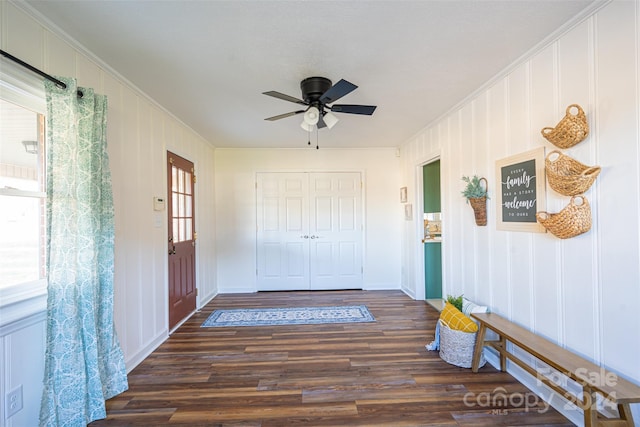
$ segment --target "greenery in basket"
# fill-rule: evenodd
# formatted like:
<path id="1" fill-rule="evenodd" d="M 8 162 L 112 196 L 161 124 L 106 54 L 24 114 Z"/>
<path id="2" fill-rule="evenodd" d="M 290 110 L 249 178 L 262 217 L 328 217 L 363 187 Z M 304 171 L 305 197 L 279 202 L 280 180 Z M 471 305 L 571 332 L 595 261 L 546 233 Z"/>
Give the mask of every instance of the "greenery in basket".
<path id="1" fill-rule="evenodd" d="M 487 197 L 489 200 L 486 187 L 483 187 L 481 183 L 481 178 L 475 175 L 471 178 L 467 176 L 463 176 L 462 180 L 467 183 L 465 189 L 461 193 L 469 202 L 469 198 Z"/>
<path id="2" fill-rule="evenodd" d="M 446 301 L 453 305 L 455 307 L 459 310 L 462 311 L 463 301 L 463 295 L 460 295 L 456 297 L 451 296 L 453 295 L 448 295 Z"/>

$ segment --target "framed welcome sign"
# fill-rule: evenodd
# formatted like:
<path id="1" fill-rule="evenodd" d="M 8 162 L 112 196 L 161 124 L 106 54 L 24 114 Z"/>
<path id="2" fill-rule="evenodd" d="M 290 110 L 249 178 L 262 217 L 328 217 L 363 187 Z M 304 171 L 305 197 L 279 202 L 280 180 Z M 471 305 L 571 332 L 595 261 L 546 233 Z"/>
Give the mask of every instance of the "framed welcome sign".
<path id="1" fill-rule="evenodd" d="M 536 221 L 536 212 L 546 210 L 546 183 L 544 159 L 544 146 L 530 151 L 496 161 L 496 180 L 497 186 L 496 197 L 497 209 L 497 219 L 496 224 L 497 230 L 535 232 L 546 232 L 545 228 Z"/>

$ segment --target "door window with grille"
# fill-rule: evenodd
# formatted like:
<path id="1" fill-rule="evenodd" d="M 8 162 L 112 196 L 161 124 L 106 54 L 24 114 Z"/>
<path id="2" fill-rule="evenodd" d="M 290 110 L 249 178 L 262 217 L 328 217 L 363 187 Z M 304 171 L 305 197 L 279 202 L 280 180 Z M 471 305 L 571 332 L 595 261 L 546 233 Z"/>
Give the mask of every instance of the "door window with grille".
<path id="1" fill-rule="evenodd" d="M 173 242 L 177 243 L 190 240 L 193 240 L 193 178 L 193 170 L 186 170 L 181 168 L 175 164 L 171 164 L 172 184 L 171 193 L 172 199 L 172 209 L 171 213 Z"/>

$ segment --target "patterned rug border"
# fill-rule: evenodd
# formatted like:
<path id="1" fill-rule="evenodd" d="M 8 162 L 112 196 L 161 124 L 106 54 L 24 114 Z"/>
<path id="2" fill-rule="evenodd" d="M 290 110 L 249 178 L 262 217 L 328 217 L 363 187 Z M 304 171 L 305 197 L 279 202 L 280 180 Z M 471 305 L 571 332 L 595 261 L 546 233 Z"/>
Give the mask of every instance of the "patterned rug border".
<path id="1" fill-rule="evenodd" d="M 375 319 L 368 309 L 366 305 L 350 305 L 346 306 L 324 306 L 302 307 L 260 308 L 226 309 L 215 309 L 200 327 L 224 327 L 247 326 L 266 326 L 291 325 L 350 323 L 375 322 Z"/>

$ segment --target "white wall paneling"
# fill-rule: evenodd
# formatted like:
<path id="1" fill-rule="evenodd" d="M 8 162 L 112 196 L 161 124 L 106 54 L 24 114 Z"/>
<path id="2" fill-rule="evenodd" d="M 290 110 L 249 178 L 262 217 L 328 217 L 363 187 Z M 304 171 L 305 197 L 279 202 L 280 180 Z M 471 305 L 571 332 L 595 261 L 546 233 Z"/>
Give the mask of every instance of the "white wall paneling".
<path id="1" fill-rule="evenodd" d="M 167 302 L 167 235 L 166 212 L 153 212 L 153 196 L 166 196 L 165 154 L 168 147 L 196 162 L 197 188 L 196 224 L 198 235 L 196 280 L 199 290 L 198 307 L 216 295 L 215 228 L 214 206 L 215 194 L 214 147 L 104 64 L 85 51 L 77 43 L 28 12 L 23 4 L 3 1 L 0 5 L 0 48 L 50 74 L 76 77 L 80 86 L 92 87 L 109 98 L 108 143 L 114 194 L 116 232 L 115 267 L 115 324 L 129 371 L 168 337 Z M 42 386 L 44 353 L 44 313 L 40 312 L 10 324 L 1 326 L 0 397 L 22 383 L 25 409 L 7 419 L 1 414 L 0 427 L 37 425 Z"/>
<path id="2" fill-rule="evenodd" d="M 640 299 L 640 42 L 640 3 L 636 1 L 614 0 L 513 66 L 454 110 L 401 145 L 401 180 L 411 182 L 427 140 L 433 140 L 428 149 L 441 151 L 443 190 L 449 197 L 443 208 L 446 248 L 444 293 L 460 294 L 490 305 L 493 310 L 640 385 L 640 319 L 633 308 Z M 564 116 L 566 106 L 577 103 L 585 109 L 592 132 L 585 141 L 563 152 L 588 165 L 600 165 L 603 171 L 586 195 L 591 205 L 593 226 L 587 234 L 561 241 L 549 233 L 529 233 L 497 231 L 495 197 L 497 186 L 494 170 L 496 160 L 541 146 L 548 152 L 556 148 L 539 134 L 542 127 L 553 126 Z M 462 189 L 461 175 L 485 175 L 489 181 L 488 226 L 475 227 L 471 210 L 459 194 Z M 569 202 L 569 198 L 558 194 L 547 186 L 547 212 L 558 212 Z M 407 246 L 402 270 L 409 269 L 420 257 Z M 563 409 L 561 403 L 558 408 L 580 424 L 581 414 Z M 513 373 L 531 386 L 537 386 L 514 368 Z M 636 422 L 640 422 L 639 405 L 633 405 Z M 420 287 L 419 278 L 410 282 Z"/>
<path id="3" fill-rule="evenodd" d="M 599 232 L 597 236 L 600 244 L 597 248 L 598 277 L 601 281 L 599 308 L 601 312 L 601 325 L 603 330 L 601 352 L 604 363 L 621 367 L 622 372 L 638 379 L 640 367 L 638 360 L 640 338 L 640 317 L 636 315 L 631 319 L 634 302 L 640 300 L 640 274 L 638 270 L 639 248 L 639 162 L 638 158 L 639 142 L 639 114 L 640 104 L 638 92 L 638 34 L 640 25 L 637 2 L 616 2 L 597 16 L 595 23 L 596 33 L 596 46 L 594 58 L 596 64 L 595 99 L 597 118 L 596 135 L 599 141 L 596 161 L 603 166 L 602 178 L 598 183 L 596 190 L 599 202 L 597 206 Z M 624 345 L 628 346 L 631 339 L 636 345 L 626 351 L 618 351 Z"/>
<path id="4" fill-rule="evenodd" d="M 11 427 L 34 426 L 38 425 L 39 406 L 42 395 L 42 382 L 44 374 L 44 351 L 46 339 L 45 312 L 40 312 L 8 325 L 0 326 L 0 394 L 3 398 L 0 413 L 0 425 Z M 22 384 L 23 401 L 24 409 L 16 413 L 7 420 L 4 413 L 5 408 L 4 399 L 6 393 L 20 386 Z"/>

